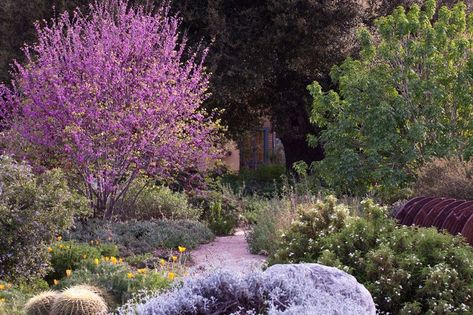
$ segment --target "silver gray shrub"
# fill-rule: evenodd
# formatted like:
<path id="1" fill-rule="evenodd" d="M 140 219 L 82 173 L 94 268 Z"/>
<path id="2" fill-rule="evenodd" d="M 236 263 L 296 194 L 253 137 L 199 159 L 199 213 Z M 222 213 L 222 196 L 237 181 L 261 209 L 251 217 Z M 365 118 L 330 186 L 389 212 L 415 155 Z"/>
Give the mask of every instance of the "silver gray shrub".
<path id="1" fill-rule="evenodd" d="M 219 272 L 202 277 L 185 281 L 182 286 L 168 293 L 152 297 L 139 304 L 127 305 L 120 310 L 118 314 L 125 315 L 253 315 L 259 314 L 280 315 L 360 315 L 374 315 L 376 311 L 371 296 L 366 289 L 351 276 L 335 268 L 327 267 L 315 264 L 301 264 L 297 265 L 276 265 L 263 272 L 258 272 L 245 276 L 241 276 L 225 271 Z"/>

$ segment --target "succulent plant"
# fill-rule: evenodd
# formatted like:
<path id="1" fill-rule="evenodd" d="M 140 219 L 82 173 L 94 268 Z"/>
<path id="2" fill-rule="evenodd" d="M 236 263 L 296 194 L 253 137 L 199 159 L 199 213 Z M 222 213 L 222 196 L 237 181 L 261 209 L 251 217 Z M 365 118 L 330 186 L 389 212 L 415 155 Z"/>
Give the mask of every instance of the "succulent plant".
<path id="1" fill-rule="evenodd" d="M 51 311 L 54 302 L 59 293 L 54 291 L 45 291 L 33 297 L 26 303 L 25 307 L 25 311 L 26 315 L 49 315 Z"/>
<path id="2" fill-rule="evenodd" d="M 97 293 L 93 291 L 92 287 L 82 285 L 78 285 L 67 289 L 57 296 L 53 305 L 50 315 L 106 315 L 108 310 L 105 300 Z"/>

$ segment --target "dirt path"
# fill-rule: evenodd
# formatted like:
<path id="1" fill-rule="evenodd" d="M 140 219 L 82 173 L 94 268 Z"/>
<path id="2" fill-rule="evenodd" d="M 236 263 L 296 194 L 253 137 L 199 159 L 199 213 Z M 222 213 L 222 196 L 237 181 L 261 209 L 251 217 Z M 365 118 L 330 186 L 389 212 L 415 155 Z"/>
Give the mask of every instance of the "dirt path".
<path id="1" fill-rule="evenodd" d="M 217 237 L 213 242 L 201 246 L 190 253 L 195 266 L 191 267 L 190 274 L 196 275 L 217 270 L 226 270 L 239 273 L 247 273 L 261 268 L 266 259 L 266 256 L 254 255 L 249 252 L 248 245 L 243 231 L 237 231 L 234 236 Z"/>

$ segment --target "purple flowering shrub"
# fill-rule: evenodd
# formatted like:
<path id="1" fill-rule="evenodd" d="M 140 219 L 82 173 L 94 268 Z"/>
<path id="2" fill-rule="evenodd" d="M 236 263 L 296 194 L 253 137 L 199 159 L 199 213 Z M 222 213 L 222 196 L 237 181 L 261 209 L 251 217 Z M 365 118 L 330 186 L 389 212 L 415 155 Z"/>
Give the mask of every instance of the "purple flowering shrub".
<path id="1" fill-rule="evenodd" d="M 36 25 L 38 42 L 25 48 L 26 65 L 15 63 L 12 87 L 0 86 L 0 117 L 8 130 L 5 141 L 8 151 L 43 166 L 55 165 L 64 168 L 78 179 L 79 187 L 93 203 L 96 213 L 108 218 L 115 214 L 117 204 L 126 194 L 131 184 L 141 173 L 165 178 L 192 166 L 202 171 L 217 154 L 214 144 L 220 128 L 200 107 L 206 98 L 209 78 L 202 63 L 208 50 L 190 51 L 186 46 L 186 40 L 178 34 L 181 20 L 169 13 L 169 7 L 151 8 L 129 6 L 126 0 L 93 2 L 87 15 L 77 10 L 71 15 L 66 12 L 46 26 Z"/>

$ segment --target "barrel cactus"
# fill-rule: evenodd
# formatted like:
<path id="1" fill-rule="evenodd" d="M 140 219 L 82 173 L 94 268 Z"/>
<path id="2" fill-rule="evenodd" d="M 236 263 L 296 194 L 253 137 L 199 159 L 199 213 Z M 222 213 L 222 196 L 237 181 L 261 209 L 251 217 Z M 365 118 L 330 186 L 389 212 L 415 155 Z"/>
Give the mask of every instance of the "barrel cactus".
<path id="1" fill-rule="evenodd" d="M 91 291 L 89 287 L 83 286 L 76 286 L 64 290 L 55 300 L 50 315 L 68 315 L 72 314 L 77 315 L 106 315 L 108 310 L 105 299 L 95 292 Z"/>
<path id="2" fill-rule="evenodd" d="M 54 302 L 59 293 L 52 291 L 47 291 L 39 294 L 33 297 L 29 300 L 25 306 L 25 311 L 26 315 L 49 315 L 51 311 Z"/>
<path id="3" fill-rule="evenodd" d="M 113 308 L 117 306 L 116 304 L 117 304 L 112 295 L 109 293 L 104 289 L 100 287 L 90 285 L 86 284 L 83 284 L 75 286 L 75 288 L 85 289 L 97 294 L 98 295 L 103 298 L 105 302 L 109 309 Z"/>

